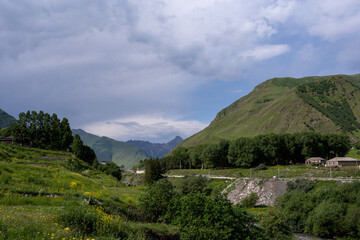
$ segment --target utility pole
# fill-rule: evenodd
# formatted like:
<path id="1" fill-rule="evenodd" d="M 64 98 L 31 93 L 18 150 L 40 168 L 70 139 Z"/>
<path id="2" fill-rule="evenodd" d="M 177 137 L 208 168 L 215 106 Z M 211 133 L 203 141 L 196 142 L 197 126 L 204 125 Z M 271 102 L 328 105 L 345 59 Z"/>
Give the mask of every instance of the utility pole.
<path id="1" fill-rule="evenodd" d="M 330 178 L 332 178 L 332 167 L 330 165 Z"/>

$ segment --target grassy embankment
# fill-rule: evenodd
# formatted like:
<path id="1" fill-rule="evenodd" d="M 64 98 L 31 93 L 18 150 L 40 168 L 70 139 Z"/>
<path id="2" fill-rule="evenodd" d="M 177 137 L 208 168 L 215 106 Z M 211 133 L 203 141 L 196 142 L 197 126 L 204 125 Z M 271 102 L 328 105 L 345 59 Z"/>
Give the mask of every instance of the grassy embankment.
<path id="1" fill-rule="evenodd" d="M 136 220 L 140 214 L 137 210 L 138 198 L 146 187 L 144 186 L 130 187 L 124 186 L 113 177 L 94 170 L 87 170 L 81 173 L 71 172 L 65 168 L 65 160 L 74 156 L 70 153 L 27 148 L 11 145 L 0 144 L 0 239 L 93 239 L 114 239 L 121 236 L 135 236 L 140 237 L 150 233 L 158 235 L 172 235 L 177 234 L 177 227 L 161 224 L 152 224 L 136 221 L 127 221 L 128 217 Z M 88 206 L 89 198 L 94 206 Z"/>

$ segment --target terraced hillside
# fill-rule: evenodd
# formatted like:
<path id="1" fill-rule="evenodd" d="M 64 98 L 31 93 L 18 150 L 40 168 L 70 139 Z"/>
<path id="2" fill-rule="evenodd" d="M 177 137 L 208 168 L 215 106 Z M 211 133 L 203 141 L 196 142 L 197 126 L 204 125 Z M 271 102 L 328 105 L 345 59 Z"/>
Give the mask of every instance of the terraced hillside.
<path id="1" fill-rule="evenodd" d="M 345 132 L 354 139 L 360 138 L 360 75 L 335 75 L 333 76 L 294 78 L 276 78 L 268 80 L 258 86 L 249 94 L 241 98 L 226 108 L 220 111 L 208 127 L 187 139 L 177 146 L 192 146 L 203 143 L 219 142 L 222 139 L 236 139 L 240 137 L 249 137 L 267 133 L 291 133 L 307 131 L 315 131 L 325 133 L 336 133 Z"/>
<path id="2" fill-rule="evenodd" d="M 89 169 L 79 172 L 70 171 L 67 166 L 67 160 L 75 158 L 70 152 L 58 152 L 18 146 L 10 144 L 0 144 L 0 239 L 99 239 L 129 239 L 150 238 L 156 236 L 160 238 L 166 235 L 176 234 L 177 229 L 172 226 L 161 224 L 144 223 L 137 221 L 139 212 L 137 209 L 138 199 L 146 186 L 129 187 L 124 185 L 115 178 L 97 170 Z"/>

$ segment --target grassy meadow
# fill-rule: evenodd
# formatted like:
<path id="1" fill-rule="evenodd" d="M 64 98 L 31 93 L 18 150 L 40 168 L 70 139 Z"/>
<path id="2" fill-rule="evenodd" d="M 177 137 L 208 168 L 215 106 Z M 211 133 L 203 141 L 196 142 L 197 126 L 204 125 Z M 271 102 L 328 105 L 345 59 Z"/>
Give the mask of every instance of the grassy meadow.
<path id="1" fill-rule="evenodd" d="M 86 170 L 82 172 L 73 172 L 67 169 L 65 163 L 66 159 L 74 156 L 68 152 L 60 152 L 29 148 L 8 144 L 0 144 L 0 239 L 126 239 L 144 239 L 150 236 L 176 235 L 178 231 L 176 227 L 164 224 L 146 223 L 142 220 L 141 212 L 137 209 L 138 199 L 145 189 L 145 185 L 133 186 L 126 186 L 112 177 L 96 170 Z"/>

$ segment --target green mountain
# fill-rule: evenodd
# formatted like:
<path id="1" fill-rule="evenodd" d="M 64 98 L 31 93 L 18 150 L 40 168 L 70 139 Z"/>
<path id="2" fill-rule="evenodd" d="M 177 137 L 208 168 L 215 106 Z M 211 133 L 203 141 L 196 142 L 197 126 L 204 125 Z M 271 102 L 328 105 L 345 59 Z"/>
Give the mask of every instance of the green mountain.
<path id="1" fill-rule="evenodd" d="M 0 110 L 0 128 L 5 128 L 16 122 L 16 119 L 12 116 L 7 113 L 1 109 Z"/>
<path id="2" fill-rule="evenodd" d="M 115 163 L 120 166 L 123 165 L 127 168 L 130 168 L 136 164 L 141 160 L 148 158 L 145 152 L 138 147 L 132 145 L 128 143 L 119 141 L 106 137 L 100 137 L 86 132 L 80 129 L 73 129 L 73 134 L 79 134 L 84 144 L 92 148 L 95 152 L 99 161 L 111 161 Z"/>
<path id="3" fill-rule="evenodd" d="M 358 139 L 360 135 L 360 74 L 356 75 L 340 75 L 317 77 L 291 78 L 274 78 L 266 81 L 255 87 L 252 92 L 236 101 L 229 106 L 219 112 L 209 126 L 203 130 L 187 139 L 177 146 L 192 146 L 204 143 L 218 142 L 222 139 L 236 139 L 240 137 L 252 137 L 260 134 L 273 133 L 291 133 L 307 131 L 315 131 L 325 133 L 337 133 L 344 132 L 354 139 Z"/>

